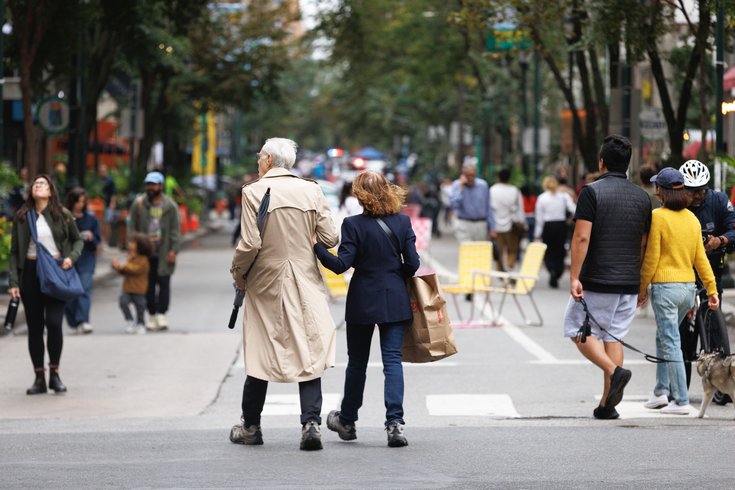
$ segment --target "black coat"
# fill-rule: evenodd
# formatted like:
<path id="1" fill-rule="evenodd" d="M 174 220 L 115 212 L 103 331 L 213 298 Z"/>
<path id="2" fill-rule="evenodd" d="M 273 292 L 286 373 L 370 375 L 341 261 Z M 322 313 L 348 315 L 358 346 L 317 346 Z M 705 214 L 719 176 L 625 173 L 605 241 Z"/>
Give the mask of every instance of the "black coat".
<path id="1" fill-rule="evenodd" d="M 353 266 L 354 274 L 350 283 L 346 302 L 345 321 L 350 323 L 371 325 L 412 320 L 412 314 L 406 284 L 406 279 L 413 276 L 420 266 L 415 244 L 416 238 L 408 216 L 400 214 L 394 214 L 382 218 L 398 239 L 403 257 L 403 265 L 394 244 L 383 231 L 374 218 L 364 215 L 358 215 L 346 218 L 342 226 L 342 239 L 337 256 L 332 255 L 324 245 L 317 243 L 314 247 L 317 256 L 324 266 L 336 273 L 341 274 Z"/>

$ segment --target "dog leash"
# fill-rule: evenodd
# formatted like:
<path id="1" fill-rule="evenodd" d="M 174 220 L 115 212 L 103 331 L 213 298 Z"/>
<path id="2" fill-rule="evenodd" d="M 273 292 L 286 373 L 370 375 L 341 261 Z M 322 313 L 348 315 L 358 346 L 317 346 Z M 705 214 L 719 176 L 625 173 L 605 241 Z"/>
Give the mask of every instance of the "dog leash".
<path id="1" fill-rule="evenodd" d="M 625 347 L 643 355 L 644 359 L 653 363 L 678 362 L 683 362 L 681 361 L 664 359 L 648 354 L 625 342 L 612 334 L 599 323 L 590 312 L 588 307 L 584 299 L 579 300 L 585 312 L 585 318 L 577 334 L 576 338 L 582 343 L 586 343 L 586 338 L 591 335 L 591 326 L 590 321 L 594 322 L 601 330 Z"/>

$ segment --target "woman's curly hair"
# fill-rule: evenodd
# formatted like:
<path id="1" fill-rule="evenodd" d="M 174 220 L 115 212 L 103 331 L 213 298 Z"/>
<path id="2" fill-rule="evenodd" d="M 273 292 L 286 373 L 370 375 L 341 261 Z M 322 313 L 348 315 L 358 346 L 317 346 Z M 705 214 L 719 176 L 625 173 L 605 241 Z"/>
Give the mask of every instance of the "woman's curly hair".
<path id="1" fill-rule="evenodd" d="M 372 171 L 365 171 L 357 175 L 353 183 L 353 193 L 364 209 L 364 214 L 375 217 L 381 217 L 397 213 L 401 211 L 406 195 L 406 191 L 399 187 L 390 183 L 383 174 Z"/>

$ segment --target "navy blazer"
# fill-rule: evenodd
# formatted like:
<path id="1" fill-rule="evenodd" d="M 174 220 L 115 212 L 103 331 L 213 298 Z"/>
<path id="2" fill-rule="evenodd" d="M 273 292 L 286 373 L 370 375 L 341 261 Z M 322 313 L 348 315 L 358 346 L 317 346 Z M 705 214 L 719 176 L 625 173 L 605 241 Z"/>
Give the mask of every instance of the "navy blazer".
<path id="1" fill-rule="evenodd" d="M 314 247 L 315 253 L 323 265 L 338 275 L 353 267 L 355 271 L 350 283 L 346 301 L 345 321 L 349 323 L 360 324 L 376 324 L 409 321 L 413 318 L 405 279 L 413 276 L 420 266 L 415 244 L 416 237 L 408 216 L 400 214 L 393 214 L 382 218 L 398 239 L 403 257 L 403 264 L 393 243 L 380 227 L 375 218 L 365 215 L 358 215 L 346 218 L 342 225 L 342 240 L 336 257 L 323 244 L 317 243 Z"/>

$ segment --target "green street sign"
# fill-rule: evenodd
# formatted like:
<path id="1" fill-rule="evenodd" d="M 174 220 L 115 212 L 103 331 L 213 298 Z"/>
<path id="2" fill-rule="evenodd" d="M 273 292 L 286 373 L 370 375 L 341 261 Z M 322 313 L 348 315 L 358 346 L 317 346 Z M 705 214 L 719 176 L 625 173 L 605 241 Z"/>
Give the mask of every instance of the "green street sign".
<path id="1" fill-rule="evenodd" d="M 486 48 L 488 52 L 501 52 L 508 51 L 515 48 L 521 49 L 525 49 L 529 48 L 531 44 L 523 30 L 517 28 L 514 24 L 508 23 L 500 23 L 493 26 L 493 28 L 488 34 L 486 41 Z"/>

